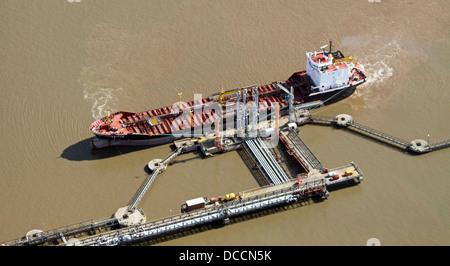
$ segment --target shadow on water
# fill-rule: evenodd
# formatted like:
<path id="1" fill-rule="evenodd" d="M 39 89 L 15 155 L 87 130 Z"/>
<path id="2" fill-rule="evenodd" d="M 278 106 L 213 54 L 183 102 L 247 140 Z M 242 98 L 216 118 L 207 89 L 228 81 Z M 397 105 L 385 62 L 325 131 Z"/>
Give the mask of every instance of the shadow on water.
<path id="1" fill-rule="evenodd" d="M 152 148 L 159 146 L 168 145 L 166 144 L 146 146 L 131 146 L 109 147 L 98 149 L 92 148 L 91 141 L 96 137 L 92 137 L 80 141 L 66 148 L 62 153 L 60 157 L 68 160 L 75 161 L 84 161 L 104 159 L 122 155 L 130 153 L 144 150 Z M 184 163 L 188 161 L 200 158 L 205 159 L 206 158 L 201 152 L 197 151 L 192 151 L 196 156 L 192 158 L 178 160 L 171 162 L 171 164 Z M 175 145 L 170 145 L 170 149 L 173 150 L 175 149 Z M 170 153 L 160 155 L 164 158 L 164 157 Z"/>
<path id="2" fill-rule="evenodd" d="M 68 147 L 62 152 L 61 157 L 68 160 L 75 161 L 84 161 L 104 159 L 125 154 L 151 148 L 152 146 L 121 146 L 120 150 L 116 147 L 110 147 L 99 149 L 93 149 L 91 145 L 91 141 L 95 138 L 91 137 L 80 141 Z"/>

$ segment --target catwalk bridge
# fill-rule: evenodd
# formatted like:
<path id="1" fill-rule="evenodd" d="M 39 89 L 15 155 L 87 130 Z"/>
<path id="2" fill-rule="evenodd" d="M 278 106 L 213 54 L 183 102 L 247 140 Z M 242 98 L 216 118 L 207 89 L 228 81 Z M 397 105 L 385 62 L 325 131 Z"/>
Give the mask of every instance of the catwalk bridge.
<path id="1" fill-rule="evenodd" d="M 430 144 L 426 141 L 422 139 L 416 139 L 412 141 L 406 141 L 401 139 L 366 126 L 358 123 L 354 122 L 352 117 L 346 114 L 342 114 L 335 117 L 335 118 L 319 116 L 314 116 L 310 115 L 300 121 L 300 123 L 312 123 L 325 124 L 348 128 L 349 129 L 363 135 L 368 136 L 394 146 L 417 153 L 425 153 L 445 148 L 450 147 L 450 139 L 441 142 Z"/>
<path id="2" fill-rule="evenodd" d="M 303 167 L 308 173 L 314 170 L 323 171 L 324 167 L 317 157 L 314 154 L 311 150 L 295 131 L 290 130 L 288 131 L 280 131 L 280 139 L 283 143 L 288 149 L 287 151 L 289 155 L 294 156 L 297 160 Z"/>

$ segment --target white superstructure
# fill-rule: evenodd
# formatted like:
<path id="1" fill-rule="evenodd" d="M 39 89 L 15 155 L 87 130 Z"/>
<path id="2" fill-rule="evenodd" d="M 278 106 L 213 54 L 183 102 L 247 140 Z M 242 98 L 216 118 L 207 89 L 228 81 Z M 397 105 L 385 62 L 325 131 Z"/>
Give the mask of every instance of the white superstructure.
<path id="1" fill-rule="evenodd" d="M 354 68 L 352 56 L 346 57 L 334 58 L 333 54 L 328 52 L 323 51 L 321 52 L 306 52 L 307 60 L 307 73 L 311 78 L 314 83 L 313 89 L 314 93 L 320 93 L 334 89 L 341 89 L 350 85 L 350 78 L 352 75 L 352 69 Z"/>

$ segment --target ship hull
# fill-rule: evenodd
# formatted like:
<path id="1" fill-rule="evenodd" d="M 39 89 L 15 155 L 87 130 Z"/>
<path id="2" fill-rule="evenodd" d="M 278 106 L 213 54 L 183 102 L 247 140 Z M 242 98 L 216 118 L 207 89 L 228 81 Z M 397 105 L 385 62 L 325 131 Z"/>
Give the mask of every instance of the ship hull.
<path id="1" fill-rule="evenodd" d="M 312 95 L 309 96 L 306 102 L 310 102 L 319 100 L 324 102 L 325 106 L 330 104 L 335 103 L 349 97 L 350 96 L 354 93 L 357 87 L 358 86 L 362 84 L 357 84 L 359 85 L 351 85 L 346 88 L 334 91 L 330 91 L 325 93 Z"/>
<path id="2" fill-rule="evenodd" d="M 179 134 L 174 136 L 173 134 L 157 135 L 151 136 L 143 134 L 127 134 L 129 135 L 115 136 L 106 136 L 98 135 L 95 139 L 90 142 L 93 148 L 97 149 L 114 146 L 154 146 L 166 144 L 171 143 L 176 140 L 182 138 Z M 362 84 L 352 85 L 332 91 L 324 92 L 326 93 L 313 94 L 307 98 L 304 102 L 311 102 L 320 100 L 326 104 L 331 104 L 342 100 L 352 95 L 358 86 Z M 281 111 L 281 115 L 287 115 L 287 108 L 286 110 Z M 195 127 L 191 129 L 194 131 Z"/>
<path id="3" fill-rule="evenodd" d="M 252 106 L 248 111 L 249 120 L 251 110 L 262 111 L 274 111 L 274 104 L 280 111 L 280 115 L 285 115 L 293 110 L 288 107 L 310 102 L 321 101 L 326 105 L 342 100 L 353 94 L 357 87 L 366 81 L 362 66 L 356 62 L 354 64 L 352 57 L 342 58 L 342 53 L 328 53 L 307 53 L 308 59 L 307 70 L 293 73 L 287 80 L 260 86 L 253 85 L 233 90 L 224 91 L 199 100 L 184 102 L 180 98 L 177 104 L 138 113 L 120 111 L 97 120 L 91 124 L 90 129 L 96 137 L 92 142 L 93 148 L 101 148 L 111 146 L 146 146 L 166 144 L 181 138 L 180 133 L 184 133 L 183 137 L 195 136 L 194 132 L 201 133 L 203 129 L 213 129 L 217 123 L 223 124 L 233 119 L 240 125 L 248 122 L 247 118 L 241 118 L 243 108 L 238 103 L 246 104 L 251 101 L 259 104 L 255 110 Z"/>
<path id="4" fill-rule="evenodd" d="M 97 137 L 91 141 L 91 144 L 94 149 L 99 149 L 114 146 L 154 146 L 166 144 L 170 143 L 176 140 L 177 138 L 171 135 L 169 136 L 154 136 L 150 137 L 148 136 L 137 138 L 130 137 L 126 139 L 97 138 Z"/>

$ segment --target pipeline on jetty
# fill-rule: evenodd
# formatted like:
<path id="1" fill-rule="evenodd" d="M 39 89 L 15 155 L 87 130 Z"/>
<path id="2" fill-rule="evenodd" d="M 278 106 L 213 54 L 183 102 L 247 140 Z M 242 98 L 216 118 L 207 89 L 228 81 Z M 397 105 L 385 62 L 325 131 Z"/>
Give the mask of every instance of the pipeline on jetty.
<path id="1" fill-rule="evenodd" d="M 245 145 L 250 151 L 253 155 L 257 162 L 261 165 L 269 179 L 271 183 L 278 185 L 283 183 L 289 181 L 289 177 L 283 168 L 277 163 L 272 155 L 262 140 L 258 137 L 245 141 Z"/>

